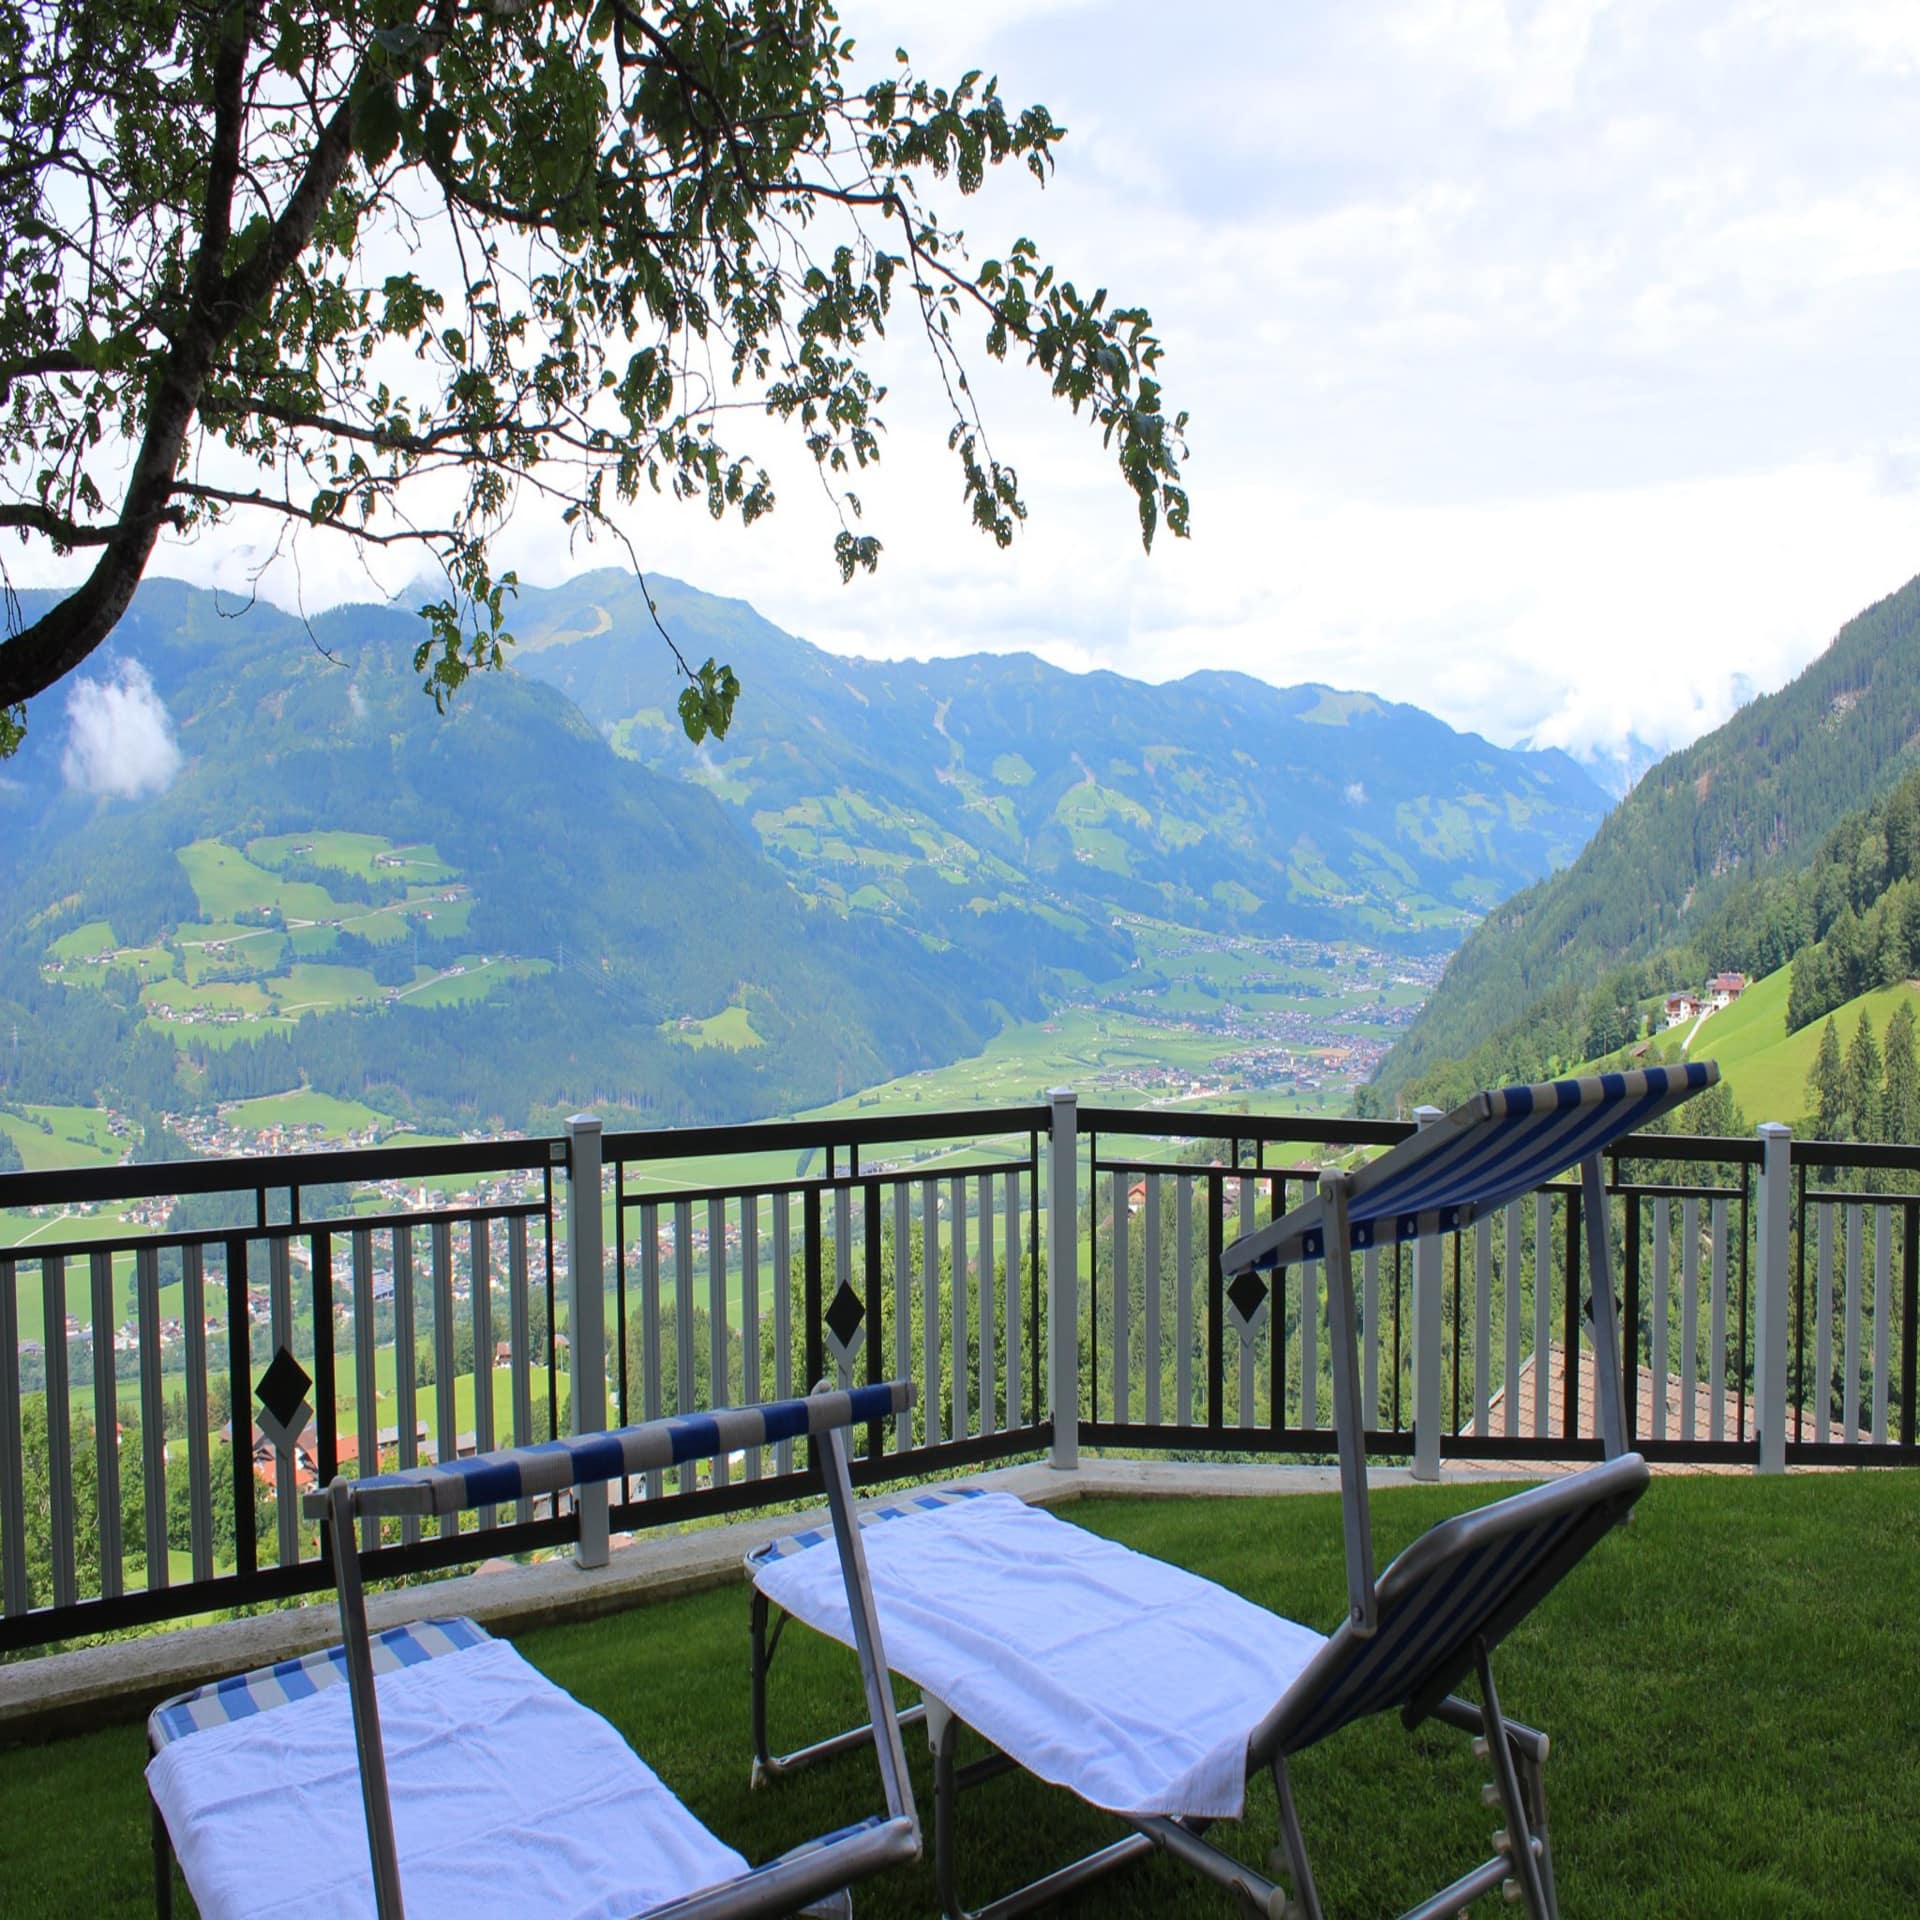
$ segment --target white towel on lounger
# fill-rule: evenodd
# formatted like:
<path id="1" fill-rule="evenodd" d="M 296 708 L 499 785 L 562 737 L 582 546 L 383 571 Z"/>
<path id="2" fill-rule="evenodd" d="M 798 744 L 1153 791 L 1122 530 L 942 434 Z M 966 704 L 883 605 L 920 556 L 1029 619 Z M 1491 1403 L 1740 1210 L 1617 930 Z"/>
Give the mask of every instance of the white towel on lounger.
<path id="1" fill-rule="evenodd" d="M 1111 1811 L 1233 1818 L 1243 1810 L 1247 1738 L 1323 1643 L 1323 1636 L 1179 1568 L 1120 1546 L 1003 1494 L 989 1494 L 863 1529 L 887 1661 L 1034 1775 Z M 772 1559 L 755 1570 L 755 1581 L 770 1599 L 812 1627 L 852 1644 L 838 1556 L 819 1548 Z"/>
<path id="2" fill-rule="evenodd" d="M 744 1858 L 712 1837 L 603 1719 L 544 1677 L 503 1640 L 486 1642 L 381 1676 L 377 1685 L 403 1896 L 409 1920 L 478 1920 L 491 1915 L 564 1915 L 576 1920 L 621 1920 L 747 1870 Z M 337 1686 L 249 1717 L 204 1729 L 168 1744 L 149 1765 L 148 1778 L 204 1920 L 324 1920 L 376 1911 L 347 1687 Z"/>

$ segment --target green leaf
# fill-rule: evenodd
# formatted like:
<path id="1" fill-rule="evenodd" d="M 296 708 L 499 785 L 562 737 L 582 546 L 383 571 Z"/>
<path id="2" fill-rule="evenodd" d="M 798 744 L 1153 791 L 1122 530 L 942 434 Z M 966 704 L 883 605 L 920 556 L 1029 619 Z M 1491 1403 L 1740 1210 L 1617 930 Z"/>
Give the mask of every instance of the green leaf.
<path id="1" fill-rule="evenodd" d="M 687 739 L 698 746 L 710 732 L 716 739 L 724 737 L 731 722 L 741 685 L 730 666 L 719 665 L 711 655 L 700 668 L 689 676 L 689 683 L 679 695 L 678 710 Z"/>
<path id="2" fill-rule="evenodd" d="M 369 77 L 355 101 L 353 121 L 355 150 L 373 169 L 384 165 L 397 148 L 403 124 L 403 117 L 397 91 L 392 81 L 384 77 Z"/>

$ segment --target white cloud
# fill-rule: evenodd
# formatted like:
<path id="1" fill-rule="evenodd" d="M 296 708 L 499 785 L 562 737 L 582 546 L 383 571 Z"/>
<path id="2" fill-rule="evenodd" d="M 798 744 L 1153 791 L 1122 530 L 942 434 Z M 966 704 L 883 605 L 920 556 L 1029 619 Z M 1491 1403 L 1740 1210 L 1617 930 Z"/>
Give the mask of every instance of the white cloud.
<path id="1" fill-rule="evenodd" d="M 147 671 L 138 661 L 126 660 L 112 679 L 78 678 L 67 699 L 68 737 L 62 758 L 62 773 L 69 786 L 94 795 L 132 799 L 165 791 L 181 766 L 181 755 L 167 709 L 155 691 Z"/>
<path id="2" fill-rule="evenodd" d="M 1912 74 L 1920 64 L 1920 7 L 1903 0 L 1317 0 L 1187 0 L 1175 31 L 1156 0 L 843 1 L 864 75 L 888 72 L 897 40 L 932 77 L 979 65 L 1014 103 L 1043 99 L 1071 132 L 1046 192 L 1015 174 L 965 203 L 936 183 L 978 256 L 1025 232 L 1078 283 L 1149 304 L 1166 345 L 1167 398 L 1192 412 L 1194 540 L 1141 558 L 1130 502 L 1096 436 L 1049 401 L 1025 368 L 973 367 L 996 452 L 1019 470 L 1033 516 L 1006 554 L 967 527 L 939 398 L 913 325 L 896 325 L 874 368 L 888 388 L 883 464 L 859 488 L 886 555 L 879 577 L 842 588 L 830 558 L 834 521 L 811 463 L 779 428 L 729 419 L 773 470 L 780 512 L 750 532 L 645 498 L 627 522 L 643 564 L 751 601 L 782 627 L 871 658 L 1028 648 L 1063 666 L 1110 668 L 1158 680 L 1217 665 L 1285 684 L 1317 679 L 1415 701 L 1497 740 L 1678 743 L 1803 666 L 1845 619 L 1920 570 L 1920 193 L 1912 161 Z M 534 584 L 626 558 L 615 542 L 576 548 L 530 495 L 496 555 Z M 310 537 L 263 584 L 284 602 L 366 597 L 368 570 L 327 537 Z M 206 584 L 245 578 L 249 531 L 237 526 L 156 558 Z M 368 563 L 396 586 L 413 555 Z"/>

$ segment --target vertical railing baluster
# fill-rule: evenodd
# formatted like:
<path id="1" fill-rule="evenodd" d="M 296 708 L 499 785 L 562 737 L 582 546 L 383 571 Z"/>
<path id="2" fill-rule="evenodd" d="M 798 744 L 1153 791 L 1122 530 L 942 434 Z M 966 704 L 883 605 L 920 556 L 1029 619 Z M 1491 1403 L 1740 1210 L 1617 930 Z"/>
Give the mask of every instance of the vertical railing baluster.
<path id="1" fill-rule="evenodd" d="M 493 1380 L 495 1353 L 492 1313 L 491 1242 L 489 1222 L 482 1217 L 471 1220 L 469 1228 L 471 1285 L 470 1304 L 473 1328 L 473 1375 L 476 1453 L 487 1453 L 494 1449 L 496 1428 Z M 477 1526 L 488 1529 L 497 1524 L 497 1509 L 491 1504 L 477 1508 Z"/>
<path id="2" fill-rule="evenodd" d="M 920 1274 L 922 1311 L 922 1395 L 924 1406 L 923 1434 L 926 1445 L 938 1445 L 944 1437 L 943 1416 L 944 1397 L 941 1362 L 941 1322 L 939 1292 L 939 1207 L 937 1182 L 930 1178 L 921 1181 L 922 1266 Z"/>
<path id="3" fill-rule="evenodd" d="M 182 1248 L 183 1321 L 186 1335 L 186 1452 L 189 1492 L 189 1546 L 193 1579 L 197 1582 L 212 1579 L 214 1569 L 209 1421 L 209 1385 L 207 1315 L 203 1246 L 195 1243 Z"/>
<path id="4" fill-rule="evenodd" d="M 950 1355 L 952 1388 L 951 1435 L 956 1441 L 970 1437 L 971 1418 L 969 1370 L 971 1335 L 968 1308 L 969 1282 L 969 1236 L 967 1232 L 965 1182 L 958 1177 L 948 1182 L 951 1217 L 951 1256 L 952 1350 Z"/>
<path id="5" fill-rule="evenodd" d="M 1193 1369 L 1194 1321 L 1192 1222 L 1193 1176 L 1182 1174 L 1176 1177 L 1176 1395 L 1177 1425 L 1191 1427 L 1193 1416 Z"/>
<path id="6" fill-rule="evenodd" d="M 1819 1223 L 1814 1376 L 1816 1443 L 1825 1444 L 1830 1440 L 1830 1413 L 1832 1397 L 1833 1244 L 1837 1209 L 1831 1201 L 1819 1204 Z"/>
<path id="7" fill-rule="evenodd" d="M 1858 1440 L 1859 1375 L 1861 1320 L 1861 1283 L 1863 1216 L 1860 1204 L 1848 1204 L 1845 1219 L 1845 1291 L 1843 1333 L 1841 1440 L 1850 1446 Z"/>
<path id="8" fill-rule="evenodd" d="M 774 1293 L 775 1397 L 785 1399 L 793 1396 L 792 1357 L 793 1353 L 790 1195 L 784 1191 L 774 1195 L 772 1205 Z M 776 1473 L 785 1474 L 793 1470 L 792 1441 L 784 1439 L 776 1444 Z"/>
<path id="9" fill-rule="evenodd" d="M 91 1331 L 100 1593 L 112 1598 L 122 1593 L 123 1552 L 119 1482 L 119 1426 L 114 1342 L 115 1294 L 112 1253 L 96 1249 L 89 1257 Z"/>
<path id="10" fill-rule="evenodd" d="M 1656 1200 L 1653 1207 L 1653 1235 L 1654 1267 L 1651 1312 L 1651 1351 L 1652 1437 L 1659 1441 L 1667 1438 L 1669 1393 L 1668 1346 L 1671 1203 L 1665 1200 Z M 1596 1275 L 1591 1284 L 1601 1284 Z"/>
<path id="11" fill-rule="evenodd" d="M 417 1337 L 415 1310 L 412 1227 L 399 1223 L 391 1229 L 390 1255 L 393 1289 L 395 1367 L 395 1414 L 397 1462 L 401 1471 L 419 1465 L 419 1423 L 416 1400 Z M 411 1546 L 418 1541 L 420 1529 L 417 1516 L 403 1516 L 400 1525 L 400 1544 Z"/>
<path id="12" fill-rule="evenodd" d="M 1145 1177 L 1143 1271 L 1145 1364 L 1144 1368 L 1145 1418 L 1149 1424 L 1160 1424 L 1164 1359 L 1162 1327 L 1163 1281 L 1161 1254 L 1161 1192 L 1163 1176 L 1149 1172 Z"/>
<path id="13" fill-rule="evenodd" d="M 163 1590 L 171 1584 L 167 1529 L 167 1454 L 160 1329 L 161 1305 L 158 1249 L 142 1246 L 134 1255 L 134 1298 L 140 1370 L 146 1585 L 149 1591 Z"/>
<path id="14" fill-rule="evenodd" d="M 1533 1269 L 1534 1273 L 1533 1429 L 1535 1439 L 1547 1437 L 1551 1391 L 1550 1368 L 1550 1344 L 1552 1273 L 1551 1197 L 1543 1190 L 1534 1195 Z"/>
<path id="15" fill-rule="evenodd" d="M 251 1296 L 248 1241 L 237 1232 L 224 1240 L 224 1267 L 228 1312 L 227 1343 L 231 1441 L 229 1463 L 231 1467 L 236 1570 L 241 1577 L 252 1577 L 258 1566 L 255 1487 L 256 1480 L 251 1423 Z"/>
<path id="16" fill-rule="evenodd" d="M 660 1211 L 656 1202 L 643 1202 L 640 1207 L 641 1265 L 642 1383 L 643 1418 L 650 1421 L 660 1418 L 663 1412 L 662 1390 L 663 1344 L 659 1235 L 660 1231 Z M 655 1501 L 662 1496 L 663 1475 L 658 1468 L 647 1471 L 644 1482 L 644 1498 Z"/>
<path id="17" fill-rule="evenodd" d="M 311 1324 L 313 1331 L 312 1446 L 317 1480 L 327 1486 L 340 1471 L 338 1447 L 340 1395 L 336 1375 L 336 1340 L 333 1257 L 333 1235 L 323 1228 L 309 1232 L 306 1239 L 312 1277 L 311 1300 Z"/>
<path id="18" fill-rule="evenodd" d="M 1889 1437 L 1889 1377 L 1891 1342 L 1890 1312 L 1891 1300 L 1890 1263 L 1892 1231 L 1892 1209 L 1882 1206 L 1874 1210 L 1874 1335 L 1871 1439 L 1884 1445 Z"/>
<path id="19" fill-rule="evenodd" d="M 65 1257 L 57 1254 L 41 1257 L 43 1320 L 45 1345 L 51 1571 L 53 1605 L 70 1606 L 76 1603 L 73 1482 L 71 1457 Z"/>
<path id="20" fill-rule="evenodd" d="M 759 1216 L 760 1198 L 757 1192 L 744 1193 L 740 1200 L 741 1240 L 741 1330 L 743 1373 L 743 1400 L 750 1405 L 764 1399 L 762 1388 L 760 1308 Z M 754 1481 L 765 1472 L 765 1450 L 759 1446 L 746 1450 L 746 1477 Z"/>
<path id="21" fill-rule="evenodd" d="M 434 1308 L 436 1462 L 447 1466 L 459 1457 L 455 1364 L 455 1345 L 451 1229 L 443 1218 L 430 1223 L 430 1251 Z M 458 1514 L 442 1514 L 438 1520 L 438 1534 L 444 1538 L 459 1532 Z"/>
<path id="22" fill-rule="evenodd" d="M 802 1194 L 802 1282 L 803 1346 L 805 1357 L 805 1385 L 809 1391 L 826 1376 L 823 1317 L 823 1241 L 821 1188 L 812 1184 Z"/>
<path id="23" fill-rule="evenodd" d="M 724 1407 L 732 1404 L 727 1293 L 728 1265 L 726 1256 L 725 1201 L 710 1198 L 707 1203 L 710 1406 Z M 725 1452 L 717 1454 L 711 1464 L 711 1483 L 722 1488 L 730 1482 L 730 1463 Z"/>
<path id="24" fill-rule="evenodd" d="M 862 1188 L 863 1318 L 863 1382 L 870 1385 L 886 1378 L 884 1357 L 886 1305 L 881 1182 L 868 1176 Z M 867 1457 L 876 1461 L 884 1456 L 886 1438 L 884 1421 L 869 1424 L 866 1447 Z"/>
<path id="25" fill-rule="evenodd" d="M 1243 1427 L 1254 1426 L 1256 1419 L 1256 1363 L 1257 1329 L 1250 1329 L 1238 1334 L 1238 1424 Z M 1236 1236 L 1248 1233 L 1253 1227 L 1253 1182 L 1243 1177 L 1237 1184 L 1237 1209 Z M 1269 1298 L 1267 1318 L 1271 1320 L 1271 1302 Z"/>
<path id="26" fill-rule="evenodd" d="M 696 1403 L 696 1345 L 693 1317 L 692 1212 L 690 1201 L 675 1201 L 673 1210 L 674 1238 L 676 1388 L 674 1412 L 685 1415 L 693 1410 Z M 689 1461 L 678 1468 L 678 1492 L 691 1493 L 698 1485 L 697 1466 Z"/>
<path id="27" fill-rule="evenodd" d="M 914 1298 L 911 1231 L 910 1189 L 908 1181 L 901 1179 L 892 1183 L 893 1225 L 894 1377 L 909 1381 L 912 1377 L 912 1323 Z M 891 1450 L 900 1454 L 912 1446 L 912 1416 L 910 1411 L 894 1419 Z"/>
<path id="28" fill-rule="evenodd" d="M 996 1356 L 997 1322 L 992 1177 L 983 1173 L 976 1180 L 976 1243 L 978 1251 L 978 1355 L 976 1371 L 976 1399 L 982 1436 L 994 1431 L 997 1424 L 997 1389 Z"/>
<path id="29" fill-rule="evenodd" d="M 1367 1429 L 1377 1429 L 1379 1425 L 1379 1378 L 1380 1356 L 1379 1321 L 1379 1279 L 1380 1253 L 1377 1245 L 1368 1245 L 1363 1256 L 1363 1288 L 1365 1321 L 1362 1384 L 1362 1419 Z M 1270 1323 L 1269 1339 L 1276 1337 Z"/>
<path id="30" fill-rule="evenodd" d="M 1728 1208 L 1724 1198 L 1711 1202 L 1710 1345 L 1709 1359 L 1710 1437 L 1716 1443 L 1725 1439 L 1725 1373 L 1727 1344 Z"/>
<path id="31" fill-rule="evenodd" d="M 299 1491 L 294 1448 L 276 1447 L 275 1505 L 276 1509 L 278 1564 L 284 1568 L 297 1564 L 299 1548 Z M 271 1336 L 274 1350 L 294 1350 L 294 1338 L 290 1262 L 290 1240 L 285 1233 L 274 1235 L 267 1241 Z M 331 1341 L 332 1326 L 314 1328 L 314 1426 L 321 1417 L 319 1344 L 322 1338 Z"/>
<path id="32" fill-rule="evenodd" d="M 1474 1366 L 1474 1431 L 1483 1439 L 1489 1434 L 1491 1417 L 1492 1279 L 1492 1218 L 1488 1214 L 1475 1223 L 1475 1343 Z"/>
<path id="33" fill-rule="evenodd" d="M 1025 1424 L 1021 1384 L 1023 1373 L 1021 1334 L 1021 1256 L 1019 1232 L 1020 1204 L 1020 1181 L 1018 1171 L 1009 1171 L 1004 1177 L 1005 1352 L 1004 1427 L 1015 1430 Z"/>
<path id="34" fill-rule="evenodd" d="M 529 1289 L 528 1238 L 526 1216 L 517 1213 L 507 1220 L 509 1347 L 512 1441 L 515 1446 L 526 1446 L 533 1442 L 533 1423 L 531 1374 L 533 1361 Z M 516 1520 L 523 1524 L 533 1519 L 531 1500 L 523 1496 L 516 1504 Z M 623 1481 L 622 1499 L 631 1498 L 631 1491 Z"/>
<path id="35" fill-rule="evenodd" d="M 1696 1437 L 1696 1415 L 1698 1392 L 1699 1208 L 1698 1199 L 1689 1197 L 1681 1202 L 1682 1237 L 1681 1264 L 1683 1290 L 1681 1311 L 1680 1439 L 1690 1444 Z"/>
<path id="36" fill-rule="evenodd" d="M 842 1287 L 852 1290 L 852 1196 L 850 1187 L 842 1183 L 834 1190 L 834 1228 L 835 1238 L 834 1261 L 835 1283 L 832 1297 L 837 1298 Z M 853 1384 L 851 1352 L 837 1357 L 836 1366 L 839 1384 L 844 1390 Z"/>
<path id="37" fill-rule="evenodd" d="M 22 1426 L 19 1351 L 18 1266 L 14 1259 L 0 1253 L 0 1611 L 9 1616 L 28 1611 L 31 1603 L 25 1544 L 24 1438 Z"/>
<path id="38" fill-rule="evenodd" d="M 1320 1427 L 1319 1378 L 1319 1318 L 1320 1262 L 1307 1260 L 1298 1265 L 1299 1303 L 1300 1391 L 1300 1424 L 1305 1429 L 1316 1430 Z"/>
<path id="39" fill-rule="evenodd" d="M 367 1477 L 381 1472 L 377 1394 L 371 1230 L 357 1227 L 349 1235 L 355 1369 L 355 1428 L 358 1474 Z M 361 1551 L 370 1551 L 379 1544 L 379 1521 L 367 1516 L 361 1522 Z M 396 1371 L 400 1358 L 396 1351 Z"/>
<path id="40" fill-rule="evenodd" d="M 1130 1417 L 1130 1332 L 1129 1319 L 1130 1261 L 1128 1202 L 1128 1175 L 1117 1169 L 1111 1175 L 1113 1233 L 1111 1338 L 1112 1348 L 1112 1389 L 1115 1420 L 1124 1424 Z"/>
<path id="41" fill-rule="evenodd" d="M 1503 1374 L 1503 1430 L 1506 1437 L 1515 1439 L 1519 1433 L 1519 1391 L 1520 1335 L 1522 1316 L 1522 1211 L 1517 1199 L 1504 1209 L 1503 1312 L 1504 1355 Z"/>

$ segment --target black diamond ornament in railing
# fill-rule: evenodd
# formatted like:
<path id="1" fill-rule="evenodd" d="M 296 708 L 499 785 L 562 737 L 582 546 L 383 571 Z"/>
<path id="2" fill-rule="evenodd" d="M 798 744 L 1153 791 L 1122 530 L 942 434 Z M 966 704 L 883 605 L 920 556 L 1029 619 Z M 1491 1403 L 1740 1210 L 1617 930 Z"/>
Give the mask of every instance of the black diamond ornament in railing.
<path id="1" fill-rule="evenodd" d="M 1243 1323 L 1250 1325 L 1267 1297 L 1267 1285 L 1257 1272 L 1250 1269 L 1237 1277 L 1227 1288 L 1227 1295 L 1236 1313 Z"/>
<path id="2" fill-rule="evenodd" d="M 825 1312 L 825 1321 L 837 1349 L 843 1355 L 850 1354 L 865 1316 L 865 1308 L 860 1298 L 848 1284 L 842 1282 Z"/>
<path id="3" fill-rule="evenodd" d="M 262 1433 L 277 1447 L 292 1447 L 313 1415 L 305 1399 L 313 1381 L 286 1345 L 279 1348 L 255 1390 L 262 1409 L 257 1420 Z"/>

